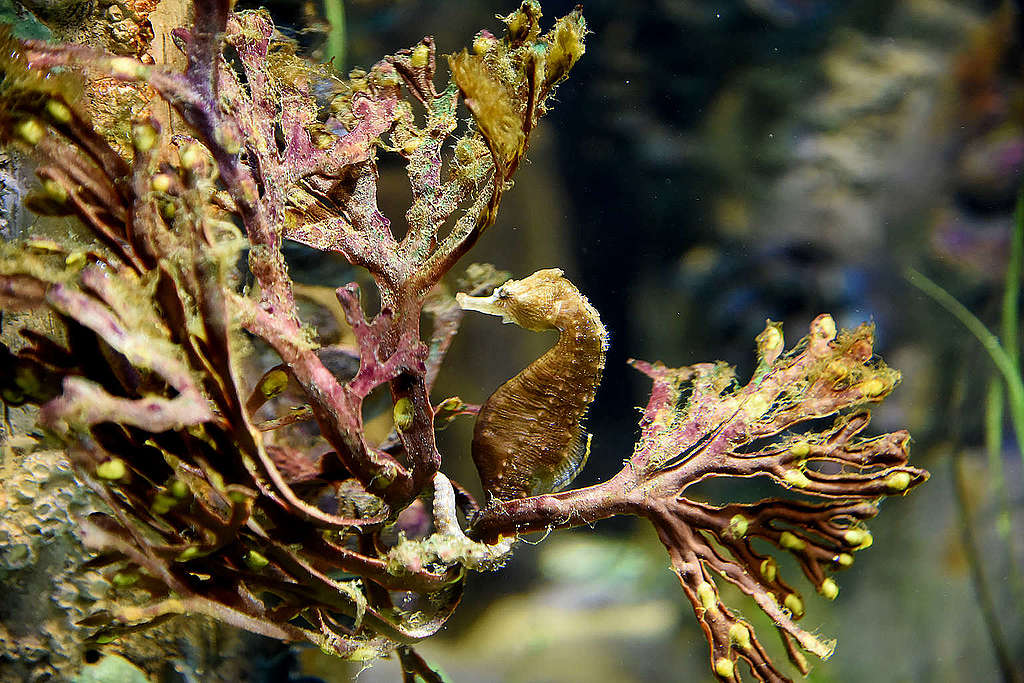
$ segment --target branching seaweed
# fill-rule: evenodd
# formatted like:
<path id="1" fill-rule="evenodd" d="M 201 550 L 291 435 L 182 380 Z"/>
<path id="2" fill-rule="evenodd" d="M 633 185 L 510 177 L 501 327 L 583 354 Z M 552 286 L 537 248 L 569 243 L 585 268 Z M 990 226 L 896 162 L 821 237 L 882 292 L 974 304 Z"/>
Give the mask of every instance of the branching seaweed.
<path id="1" fill-rule="evenodd" d="M 110 610 L 88 618 L 99 642 L 173 614 L 203 614 L 272 638 L 311 641 L 327 652 L 357 660 L 397 654 L 409 679 L 438 677 L 409 646 L 440 629 L 459 602 L 467 571 L 501 567 L 522 532 L 573 526 L 618 514 L 642 515 L 653 523 L 712 647 L 712 669 L 721 680 L 737 680 L 739 658 L 762 680 L 782 680 L 749 625 L 720 601 L 716 581 L 732 582 L 770 616 L 798 669 L 808 670 L 801 650 L 827 658 L 832 646 L 798 626 L 804 601 L 780 574 L 771 553 L 790 552 L 816 590 L 829 599 L 839 591 L 831 572 L 848 567 L 872 539 L 865 526 L 883 496 L 905 494 L 928 476 L 909 465 L 905 431 L 864 439 L 869 404 L 883 400 L 900 378 L 873 356 L 871 328 L 838 333 L 830 316 L 820 316 L 797 348 L 784 354 L 781 326 L 771 323 L 758 339 L 759 367 L 743 387 L 722 363 L 677 369 L 634 361 L 654 383 L 635 451 L 618 476 L 596 487 L 479 504 L 443 472 L 434 433 L 455 416 L 479 411 L 454 396 L 434 405 L 429 394 L 463 314 L 441 281 L 490 226 L 553 92 L 583 53 L 586 24 L 578 9 L 542 33 L 538 3 L 528 0 L 506 18 L 503 37 L 482 30 L 471 47 L 448 58 L 452 81 L 439 91 L 435 83 L 436 49 L 431 37 L 343 80 L 279 43 L 265 12 L 231 12 L 227 0 L 198 0 L 193 27 L 173 34 L 188 63 L 184 73 L 83 47 L 6 39 L 0 55 L 0 138 L 37 159 L 40 187 L 29 203 L 36 212 L 77 216 L 96 238 L 87 248 L 38 240 L 1 247 L 0 308 L 48 310 L 62 326 L 56 338 L 25 330 L 23 347 L 1 352 L 3 401 L 40 404 L 39 423 L 67 449 L 80 479 L 103 499 L 110 511 L 82 521 L 83 537 L 121 595 Z M 337 300 L 350 332 L 345 343 L 322 348 L 301 321 L 281 245 L 287 239 L 342 256 L 370 272 L 382 305 L 368 316 L 355 283 L 337 288 Z M 133 119 L 131 159 L 119 155 L 74 98 L 74 73 L 83 70 L 146 86 L 175 109 L 189 134 L 168 135 L 147 111 Z M 686 498 L 687 487 L 706 478 L 765 477 L 790 494 L 747 504 L 710 505 Z M 413 195 L 402 234 L 377 207 L 377 158 L 394 153 L 405 159 Z M 376 389 L 387 387 L 395 429 L 381 441 L 366 436 L 362 405 Z M 488 294 L 504 277 L 478 268 L 465 288 L 470 295 Z M 316 449 L 294 437 L 289 426 L 313 419 L 319 429 Z M 269 365 L 254 361 L 254 343 L 276 356 Z M 276 400 L 287 390 L 302 396 L 295 410 Z M 467 124 L 457 118 L 461 101 L 473 116 Z M 472 522 L 467 532 L 459 526 L 459 510 Z M 424 311 L 434 329 L 420 330 Z"/>

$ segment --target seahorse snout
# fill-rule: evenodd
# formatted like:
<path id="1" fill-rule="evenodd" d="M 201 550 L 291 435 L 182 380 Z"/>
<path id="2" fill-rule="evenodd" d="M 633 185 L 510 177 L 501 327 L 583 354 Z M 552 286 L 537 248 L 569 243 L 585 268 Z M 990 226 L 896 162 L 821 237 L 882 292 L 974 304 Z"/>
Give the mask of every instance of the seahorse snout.
<path id="1" fill-rule="evenodd" d="M 464 293 L 457 293 L 456 298 L 457 302 L 463 310 L 475 311 L 490 315 L 495 315 L 503 318 L 503 322 L 508 323 L 514 322 L 509 316 L 507 311 L 496 293 L 486 297 L 476 297 L 468 295 Z"/>

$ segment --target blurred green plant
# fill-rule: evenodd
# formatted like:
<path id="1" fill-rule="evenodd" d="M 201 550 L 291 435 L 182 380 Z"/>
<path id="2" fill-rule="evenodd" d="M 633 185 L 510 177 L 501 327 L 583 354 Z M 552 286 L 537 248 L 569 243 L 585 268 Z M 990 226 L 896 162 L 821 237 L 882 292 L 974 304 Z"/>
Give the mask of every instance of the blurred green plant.
<path id="1" fill-rule="evenodd" d="M 997 532 L 1004 541 L 1010 569 L 1010 586 L 1018 612 L 1024 614 L 1024 582 L 1017 557 L 1013 509 L 1003 462 L 1004 447 L 1004 408 L 1008 408 L 1019 456 L 1024 466 L 1024 380 L 1021 376 L 1019 330 L 1020 293 L 1024 266 L 1024 186 L 1018 194 L 1010 236 L 1010 245 L 1001 300 L 1000 335 L 995 334 L 973 313 L 943 287 L 916 269 L 907 268 L 906 279 L 950 314 L 979 342 L 994 366 L 996 375 L 988 382 L 983 410 L 984 441 L 988 467 L 998 503 Z M 974 526 L 967 499 L 965 478 L 959 453 L 953 453 L 954 492 L 958 505 L 963 542 L 979 597 L 979 604 L 998 662 L 1007 680 L 1020 680 L 998 616 L 993 595 L 984 573 L 984 565 L 975 539 Z"/>

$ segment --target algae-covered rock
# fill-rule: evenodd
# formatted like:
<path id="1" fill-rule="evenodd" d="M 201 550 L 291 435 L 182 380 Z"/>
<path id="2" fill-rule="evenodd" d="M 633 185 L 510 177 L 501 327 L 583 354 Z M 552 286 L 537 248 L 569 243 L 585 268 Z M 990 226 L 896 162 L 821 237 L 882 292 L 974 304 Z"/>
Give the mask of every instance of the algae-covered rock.
<path id="1" fill-rule="evenodd" d="M 97 663 L 86 665 L 78 675 L 73 679 L 73 683 L 147 683 L 149 679 L 137 667 L 127 660 L 119 656 L 113 655 L 101 658 Z"/>
<path id="2" fill-rule="evenodd" d="M 4 586 L 4 598 L 0 606 L 0 681 L 68 680 L 81 664 L 87 634 L 75 623 L 91 613 L 106 594 L 109 585 L 96 572 L 83 570 L 81 565 L 89 556 L 81 544 L 74 519 L 95 509 L 94 498 L 74 479 L 70 464 L 63 452 L 46 450 L 21 454 L 10 444 L 19 440 L 13 438 L 2 449 L 0 489 L 0 581 Z"/>

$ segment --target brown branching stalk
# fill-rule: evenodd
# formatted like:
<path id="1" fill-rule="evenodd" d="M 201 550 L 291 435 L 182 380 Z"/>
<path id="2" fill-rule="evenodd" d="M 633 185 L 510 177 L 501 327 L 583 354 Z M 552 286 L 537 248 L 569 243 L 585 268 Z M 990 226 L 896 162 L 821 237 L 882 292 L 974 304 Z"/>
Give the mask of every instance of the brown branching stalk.
<path id="1" fill-rule="evenodd" d="M 120 597 L 87 621 L 100 641 L 174 614 L 203 614 L 269 637 L 313 642 L 326 651 L 357 660 L 397 653 L 407 679 L 440 680 L 410 646 L 440 629 L 458 604 L 467 571 L 500 567 L 521 532 L 575 526 L 618 514 L 640 515 L 653 522 L 712 647 L 712 668 L 721 680 L 736 680 L 741 658 L 761 680 L 781 680 L 749 624 L 719 601 L 718 580 L 733 583 L 773 619 L 797 668 L 807 671 L 803 650 L 825 658 L 832 647 L 798 626 L 804 601 L 779 573 L 772 553 L 790 552 L 818 593 L 836 598 L 834 571 L 848 567 L 872 538 L 864 526 L 883 496 L 904 494 L 928 477 L 907 464 L 907 433 L 860 437 L 869 420 L 865 405 L 884 399 L 899 377 L 874 358 L 870 327 L 837 334 L 831 318 L 821 315 L 798 347 L 784 354 L 780 325 L 770 324 L 758 339 L 759 368 L 743 387 L 722 363 L 676 369 L 635 361 L 654 382 L 636 450 L 616 478 L 591 488 L 478 505 L 462 486 L 443 475 L 434 432 L 456 416 L 479 411 L 454 396 L 433 405 L 430 394 L 463 314 L 441 280 L 489 228 L 555 88 L 583 53 L 584 21 L 578 9 L 541 33 L 539 4 L 529 0 L 507 17 L 503 38 L 482 30 L 469 50 L 448 58 L 453 81 L 439 91 L 435 83 L 436 47 L 429 38 L 341 81 L 278 42 L 266 13 L 230 11 L 228 0 L 198 0 L 193 28 L 174 33 L 188 64 L 184 73 L 80 46 L 6 40 L 0 58 L 0 138 L 36 158 L 41 186 L 31 205 L 36 212 L 77 216 L 94 236 L 87 246 L 35 240 L 1 247 L 0 304 L 4 310 L 48 310 L 63 330 L 55 339 L 26 330 L 23 348 L 1 352 L 4 402 L 40 404 L 39 423 L 69 452 L 80 478 L 106 502 L 110 512 L 82 521 L 83 535 Z M 368 315 L 355 283 L 335 291 L 354 344 L 322 348 L 302 322 L 281 245 L 287 239 L 339 254 L 369 272 L 379 293 L 380 311 Z M 147 86 L 173 107 L 190 130 L 170 137 L 146 111 L 134 119 L 132 158 L 123 159 L 70 94 L 79 69 Z M 377 207 L 377 157 L 385 152 L 405 158 L 413 197 L 402 234 Z M 705 479 L 763 477 L 786 492 L 753 504 L 714 505 L 686 497 L 690 486 Z M 366 437 L 363 403 L 383 386 L 390 394 L 395 429 L 381 442 Z M 479 268 L 464 289 L 483 295 L 505 278 Z M 319 429 L 313 442 L 294 426 L 312 420 Z M 237 264 L 245 256 L 254 284 L 246 288 Z M 276 356 L 268 363 L 255 359 L 253 343 Z M 467 125 L 457 119 L 461 101 L 473 116 Z M 327 88 L 334 93 L 326 107 L 314 94 Z M 459 525 L 459 511 L 473 521 L 468 535 Z M 425 311 L 433 330 L 419 329 Z"/>
<path id="2" fill-rule="evenodd" d="M 927 473 L 907 465 L 909 434 L 901 431 L 870 438 L 859 437 L 871 418 L 863 405 L 880 401 L 896 386 L 899 375 L 874 358 L 872 331 L 868 325 L 838 335 L 832 318 L 823 314 L 812 323 L 810 333 L 791 352 L 784 353 L 781 326 L 771 322 L 758 338 L 758 367 L 749 383 L 739 387 L 731 369 L 721 364 L 701 364 L 678 370 L 634 360 L 634 366 L 653 380 L 652 394 L 641 421 L 641 438 L 621 472 L 606 483 L 589 488 L 492 504 L 475 522 L 474 533 L 484 540 L 549 528 L 568 528 L 617 514 L 631 514 L 649 518 L 669 553 L 674 568 L 711 645 L 711 666 L 720 680 L 738 679 L 737 659 L 746 660 L 758 680 L 785 680 L 766 656 L 751 627 L 721 603 L 715 577 L 735 585 L 772 619 L 781 634 L 792 662 L 804 674 L 809 668 L 801 649 L 823 658 L 830 657 L 834 646 L 796 625 L 804 613 L 804 599 L 780 574 L 772 552 L 791 553 L 814 588 L 827 599 L 836 599 L 839 587 L 830 574 L 853 565 L 853 553 L 872 544 L 863 522 L 878 513 L 878 501 L 884 496 L 904 494 L 927 479 Z M 749 504 L 711 505 L 686 498 L 686 489 L 707 478 L 764 477 L 790 494 Z M 812 423 L 809 431 L 800 424 L 836 415 L 829 428 Z"/>

